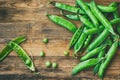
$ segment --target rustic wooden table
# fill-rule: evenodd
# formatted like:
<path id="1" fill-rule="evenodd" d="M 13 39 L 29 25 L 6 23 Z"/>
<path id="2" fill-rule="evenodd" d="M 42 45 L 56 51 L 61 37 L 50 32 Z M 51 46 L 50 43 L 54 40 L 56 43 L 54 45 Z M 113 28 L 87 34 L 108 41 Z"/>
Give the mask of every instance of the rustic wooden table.
<path id="1" fill-rule="evenodd" d="M 48 0 L 0 0 L 0 49 L 2 49 L 4 45 L 5 46 L 7 41 L 12 39 L 17 36 L 22 35 L 26 36 L 28 40 L 21 45 L 32 57 L 36 67 L 40 73 L 41 74 L 35 75 L 29 71 L 18 56 L 13 52 L 3 61 L 0 64 L 0 80 L 82 80 L 98 80 L 100 79 L 96 76 L 91 75 L 93 74 L 92 69 L 89 69 L 81 72 L 81 73 L 74 77 L 70 76 L 71 71 L 74 66 L 79 62 L 71 56 L 71 55 L 73 51 L 71 49 L 70 53 L 71 53 L 69 57 L 64 57 L 63 52 L 63 51 L 67 50 L 68 44 L 70 39 L 72 35 L 72 33 L 71 33 L 65 29 L 58 26 L 51 22 L 45 15 L 47 12 L 53 14 L 59 14 L 59 10 L 50 5 L 48 5 Z M 120 80 L 120 49 L 119 49 L 116 54 L 116 55 L 112 61 L 106 72 L 104 80 Z M 45 63 L 46 61 L 57 62 L 60 66 L 56 69 L 47 68 L 45 67 Z M 119 2 L 120 2 L 120 0 L 95 0 L 97 3 L 102 4 L 107 4 L 114 1 Z M 57 0 L 55 1 L 63 2 L 68 4 L 73 5 L 75 0 Z M 42 39 L 46 37 L 49 39 L 49 43 L 46 45 L 42 43 Z M 46 57 L 43 58 L 39 57 L 39 53 L 42 51 L 46 52 Z M 73 22 L 75 23 L 79 25 L 80 25 L 80 22 Z"/>

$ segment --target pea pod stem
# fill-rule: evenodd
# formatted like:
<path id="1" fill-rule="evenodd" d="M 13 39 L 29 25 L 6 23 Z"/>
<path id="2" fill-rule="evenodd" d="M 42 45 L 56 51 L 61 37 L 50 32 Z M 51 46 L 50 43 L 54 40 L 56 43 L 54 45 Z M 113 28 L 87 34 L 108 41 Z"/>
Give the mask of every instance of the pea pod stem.
<path id="1" fill-rule="evenodd" d="M 11 42 L 8 43 L 8 44 L 13 50 L 14 51 L 16 52 L 26 65 L 31 71 L 35 72 L 35 68 L 34 64 L 31 59 L 28 55 L 22 48 L 23 47 L 21 47 L 17 44 L 16 43 L 11 41 Z"/>
<path id="2" fill-rule="evenodd" d="M 47 16 L 50 20 L 59 25 L 65 28 L 74 33 L 77 29 L 75 25 L 69 21 L 63 18 L 56 15 L 53 15 L 47 14 Z"/>
<path id="3" fill-rule="evenodd" d="M 11 53 L 13 49 L 8 45 L 6 45 L 0 52 L 0 61 L 4 60 L 10 53 L 10 51 Z M 12 41 L 13 42 L 17 44 L 19 44 L 26 40 L 27 39 L 23 36 L 18 36 L 20 37 L 17 37 L 14 39 Z M 10 42 L 11 42 L 11 41 L 10 41 Z"/>

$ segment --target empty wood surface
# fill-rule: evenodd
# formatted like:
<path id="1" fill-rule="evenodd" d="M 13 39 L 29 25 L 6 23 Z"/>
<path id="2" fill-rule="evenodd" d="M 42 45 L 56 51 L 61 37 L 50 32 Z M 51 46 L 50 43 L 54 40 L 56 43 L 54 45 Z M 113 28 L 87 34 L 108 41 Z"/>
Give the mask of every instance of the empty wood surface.
<path id="1" fill-rule="evenodd" d="M 0 80 L 99 80 L 98 76 L 93 76 L 93 73 L 92 68 L 81 72 L 81 73 L 76 76 L 72 77 L 71 74 L 72 69 L 79 61 L 72 57 L 73 50 L 70 50 L 70 55 L 69 57 L 65 57 L 63 53 L 64 51 L 68 49 L 68 45 L 71 38 L 73 34 L 65 29 L 53 23 L 46 17 L 46 13 L 55 14 L 60 15 L 59 10 L 48 4 L 49 0 L 0 0 L 0 49 L 1 49 L 5 46 L 8 41 L 18 36 L 23 35 L 27 37 L 27 40 L 23 43 L 21 45 L 32 58 L 39 73 L 39 74 L 36 75 L 28 70 L 22 61 L 18 56 L 17 54 L 13 52 L 4 60 L 0 63 Z M 120 49 L 119 49 L 107 70 L 104 79 L 107 80 L 120 80 Z M 57 69 L 47 68 L 45 66 L 45 61 L 49 61 L 58 63 L 59 65 Z M 102 4 L 107 5 L 111 2 L 116 1 L 116 2 L 120 2 L 120 0 L 95 0 L 98 4 Z M 61 2 L 72 5 L 74 5 L 75 0 L 57 0 L 55 1 Z M 42 58 L 38 54 L 42 51 L 46 52 L 46 57 Z M 50 40 L 48 44 L 45 44 L 41 41 L 46 37 Z M 76 24 L 77 24 L 77 28 L 81 23 L 78 21 L 71 21 Z M 91 0 L 86 0 L 89 1 Z"/>

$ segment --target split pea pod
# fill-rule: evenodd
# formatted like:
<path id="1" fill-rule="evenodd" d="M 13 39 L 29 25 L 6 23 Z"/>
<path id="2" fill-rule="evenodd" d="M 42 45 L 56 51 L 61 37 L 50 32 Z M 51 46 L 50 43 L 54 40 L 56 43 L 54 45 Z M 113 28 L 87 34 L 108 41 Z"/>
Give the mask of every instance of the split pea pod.
<path id="1" fill-rule="evenodd" d="M 89 35 L 85 41 L 84 44 L 83 48 L 86 48 L 89 44 L 91 41 L 93 37 L 92 35 Z"/>
<path id="2" fill-rule="evenodd" d="M 69 21 L 63 18 L 56 15 L 53 15 L 47 14 L 48 18 L 55 23 L 65 28 L 74 33 L 77 29 L 75 25 Z"/>
<path id="3" fill-rule="evenodd" d="M 92 0 L 90 6 L 91 10 L 96 17 L 102 24 L 106 29 L 114 35 L 116 34 L 113 29 L 112 26 L 105 16 L 100 12 L 96 5 L 94 1 Z"/>
<path id="4" fill-rule="evenodd" d="M 72 37 L 70 41 L 69 48 L 69 49 L 76 43 L 82 32 L 84 27 L 83 23 L 76 31 Z"/>
<path id="5" fill-rule="evenodd" d="M 8 45 L 6 45 L 0 52 L 0 61 L 4 60 L 10 52 L 12 52 L 13 49 Z M 18 36 L 20 37 L 17 37 L 14 39 L 12 41 L 13 42 L 17 44 L 19 44 L 26 40 L 27 39 L 23 36 Z M 11 41 L 10 41 L 10 42 L 11 42 Z"/>
<path id="6" fill-rule="evenodd" d="M 105 61 L 102 63 L 99 69 L 98 76 L 101 78 L 103 78 L 105 71 L 110 62 L 115 54 L 116 50 L 117 52 L 118 45 L 118 41 L 115 41 L 112 45 L 107 53 Z"/>
<path id="7" fill-rule="evenodd" d="M 90 9 L 85 3 L 85 2 L 82 1 L 84 0 L 76 0 L 76 1 L 80 7 L 84 10 L 91 20 L 95 26 L 96 27 L 100 26 L 99 25 L 99 23 L 97 19 L 93 14 Z"/>
<path id="8" fill-rule="evenodd" d="M 94 58 L 81 62 L 73 68 L 72 73 L 73 76 L 86 69 L 94 66 L 98 63 L 99 63 L 100 59 L 98 58 Z"/>
<path id="9" fill-rule="evenodd" d="M 86 14 L 84 11 L 79 8 L 65 4 L 58 2 L 54 1 L 50 1 L 52 2 L 48 2 L 57 8 L 62 9 L 60 10 L 64 10 L 70 12 L 82 14 Z"/>
<path id="10" fill-rule="evenodd" d="M 75 52 L 74 53 L 75 56 L 77 53 L 82 47 L 87 37 L 88 36 L 84 33 L 82 33 L 75 45 L 74 48 Z M 83 31 L 86 30 L 86 26 L 83 30 Z"/>
<path id="11" fill-rule="evenodd" d="M 12 42 L 9 42 L 8 44 L 13 50 L 14 51 L 16 52 L 26 65 L 31 71 L 35 72 L 35 69 L 34 64 L 30 57 L 28 55 L 19 45 L 14 42 L 10 41 Z"/>
<path id="12" fill-rule="evenodd" d="M 93 70 L 95 76 L 96 73 L 98 73 L 100 66 L 102 62 L 99 63 L 95 66 Z M 98 58 L 100 58 L 104 57 L 105 53 L 105 49 L 101 50 L 98 56 Z"/>

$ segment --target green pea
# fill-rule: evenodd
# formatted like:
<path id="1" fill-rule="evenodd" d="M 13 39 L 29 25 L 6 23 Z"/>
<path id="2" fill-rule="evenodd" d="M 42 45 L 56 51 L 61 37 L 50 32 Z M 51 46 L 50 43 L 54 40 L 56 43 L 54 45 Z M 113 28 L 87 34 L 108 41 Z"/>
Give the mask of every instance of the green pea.
<path id="1" fill-rule="evenodd" d="M 69 56 L 69 52 L 68 51 L 64 51 L 64 55 L 67 56 Z"/>
<path id="2" fill-rule="evenodd" d="M 48 43 L 48 39 L 46 38 L 44 38 L 43 41 L 44 43 Z"/>
<path id="3" fill-rule="evenodd" d="M 51 62 L 49 61 L 48 60 L 45 64 L 47 68 L 50 68 L 51 66 Z"/>
<path id="4" fill-rule="evenodd" d="M 58 64 L 56 63 L 52 63 L 52 68 L 54 69 L 58 67 Z"/>
<path id="5" fill-rule="evenodd" d="M 45 56 L 45 54 L 42 50 L 42 52 L 40 52 L 40 56 L 43 57 Z"/>

